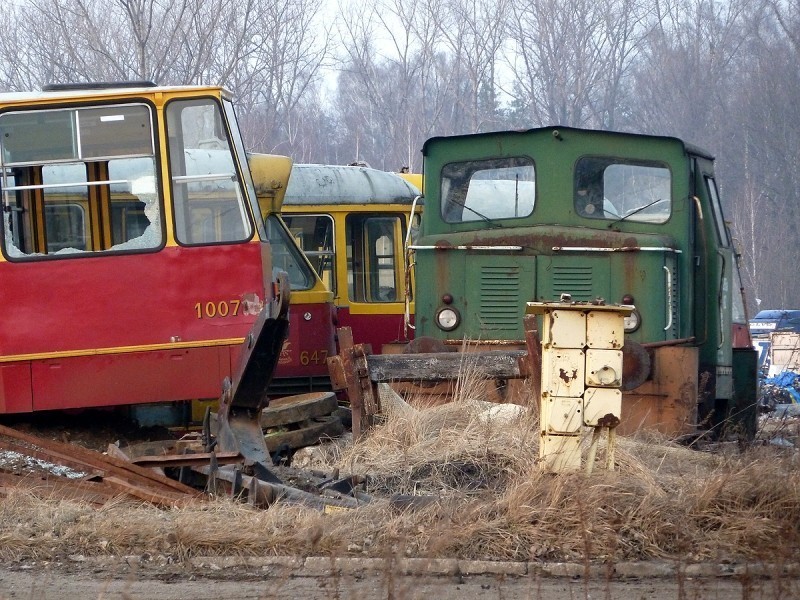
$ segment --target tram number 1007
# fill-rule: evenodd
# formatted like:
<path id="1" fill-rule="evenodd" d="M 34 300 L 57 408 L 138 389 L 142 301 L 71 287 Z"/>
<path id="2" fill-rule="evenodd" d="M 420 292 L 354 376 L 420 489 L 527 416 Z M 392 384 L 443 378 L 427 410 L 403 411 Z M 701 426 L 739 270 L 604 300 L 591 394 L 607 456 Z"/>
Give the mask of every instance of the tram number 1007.
<path id="1" fill-rule="evenodd" d="M 197 302 L 194 306 L 196 318 L 200 319 L 207 318 L 215 318 L 234 317 L 238 315 L 241 307 L 241 300 L 235 300 L 212 302 L 214 301 L 201 302 Z"/>

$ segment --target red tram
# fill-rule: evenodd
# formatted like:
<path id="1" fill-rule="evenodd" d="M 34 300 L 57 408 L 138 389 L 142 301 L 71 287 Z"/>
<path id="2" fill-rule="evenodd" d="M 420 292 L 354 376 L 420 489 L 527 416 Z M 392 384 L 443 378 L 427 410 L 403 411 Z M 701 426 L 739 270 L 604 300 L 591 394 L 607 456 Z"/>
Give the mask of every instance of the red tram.
<path id="1" fill-rule="evenodd" d="M 141 84 L 0 95 L 0 178 L 3 224 L 0 230 L 0 303 L 4 312 L 0 325 L 0 413 L 20 413 L 45 410 L 144 403 L 219 397 L 221 381 L 235 370 L 241 343 L 263 307 L 273 311 L 281 294 L 273 275 L 270 247 L 228 90 L 213 86 L 159 87 Z"/>

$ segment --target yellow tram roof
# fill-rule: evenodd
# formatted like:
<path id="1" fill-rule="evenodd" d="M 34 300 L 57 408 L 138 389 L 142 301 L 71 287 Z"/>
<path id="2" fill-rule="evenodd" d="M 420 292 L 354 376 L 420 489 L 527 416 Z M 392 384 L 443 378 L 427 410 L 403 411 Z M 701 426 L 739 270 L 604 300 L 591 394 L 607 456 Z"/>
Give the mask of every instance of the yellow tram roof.
<path id="1" fill-rule="evenodd" d="M 210 85 L 164 86 L 109 84 L 96 84 L 98 87 L 89 87 L 94 84 L 75 84 L 81 87 L 37 91 L 0 93 L 0 105 L 7 107 L 18 105 L 23 106 L 29 106 L 37 104 L 49 104 L 70 101 L 93 100 L 108 100 L 127 97 L 134 97 L 166 95 L 170 97 L 185 95 L 197 96 L 206 95 L 232 97 L 232 93 L 222 86 Z"/>

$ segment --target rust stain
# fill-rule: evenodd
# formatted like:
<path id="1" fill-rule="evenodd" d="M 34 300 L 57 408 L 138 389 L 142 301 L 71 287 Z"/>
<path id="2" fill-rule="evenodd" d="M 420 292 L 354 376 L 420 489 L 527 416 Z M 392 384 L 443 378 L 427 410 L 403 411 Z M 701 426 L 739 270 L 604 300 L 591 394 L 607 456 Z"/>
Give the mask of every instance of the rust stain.
<path id="1" fill-rule="evenodd" d="M 559 377 L 567 384 L 577 379 L 577 369 L 573 369 L 571 377 L 562 367 L 559 373 Z"/>
<path id="2" fill-rule="evenodd" d="M 597 420 L 597 426 L 602 427 L 615 427 L 620 424 L 620 418 L 611 413 L 608 413 L 602 417 Z"/>

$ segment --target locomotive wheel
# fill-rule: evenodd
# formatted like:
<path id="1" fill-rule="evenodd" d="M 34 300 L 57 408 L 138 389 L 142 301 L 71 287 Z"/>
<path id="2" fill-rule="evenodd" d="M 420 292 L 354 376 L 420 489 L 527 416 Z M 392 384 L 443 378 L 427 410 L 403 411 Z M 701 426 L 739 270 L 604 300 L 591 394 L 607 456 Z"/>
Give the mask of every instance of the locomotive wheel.
<path id="1" fill-rule="evenodd" d="M 649 377 L 651 373 L 651 359 L 647 349 L 640 344 L 630 340 L 626 340 L 622 350 L 623 354 L 623 369 L 621 390 L 626 391 L 630 391 L 642 385 Z"/>
<path id="2" fill-rule="evenodd" d="M 289 396 L 272 400 L 266 408 L 262 410 L 260 424 L 262 428 L 277 427 L 297 423 L 318 417 L 330 415 L 337 409 L 337 399 L 335 394 L 331 392 L 313 392 L 304 394 Z"/>

